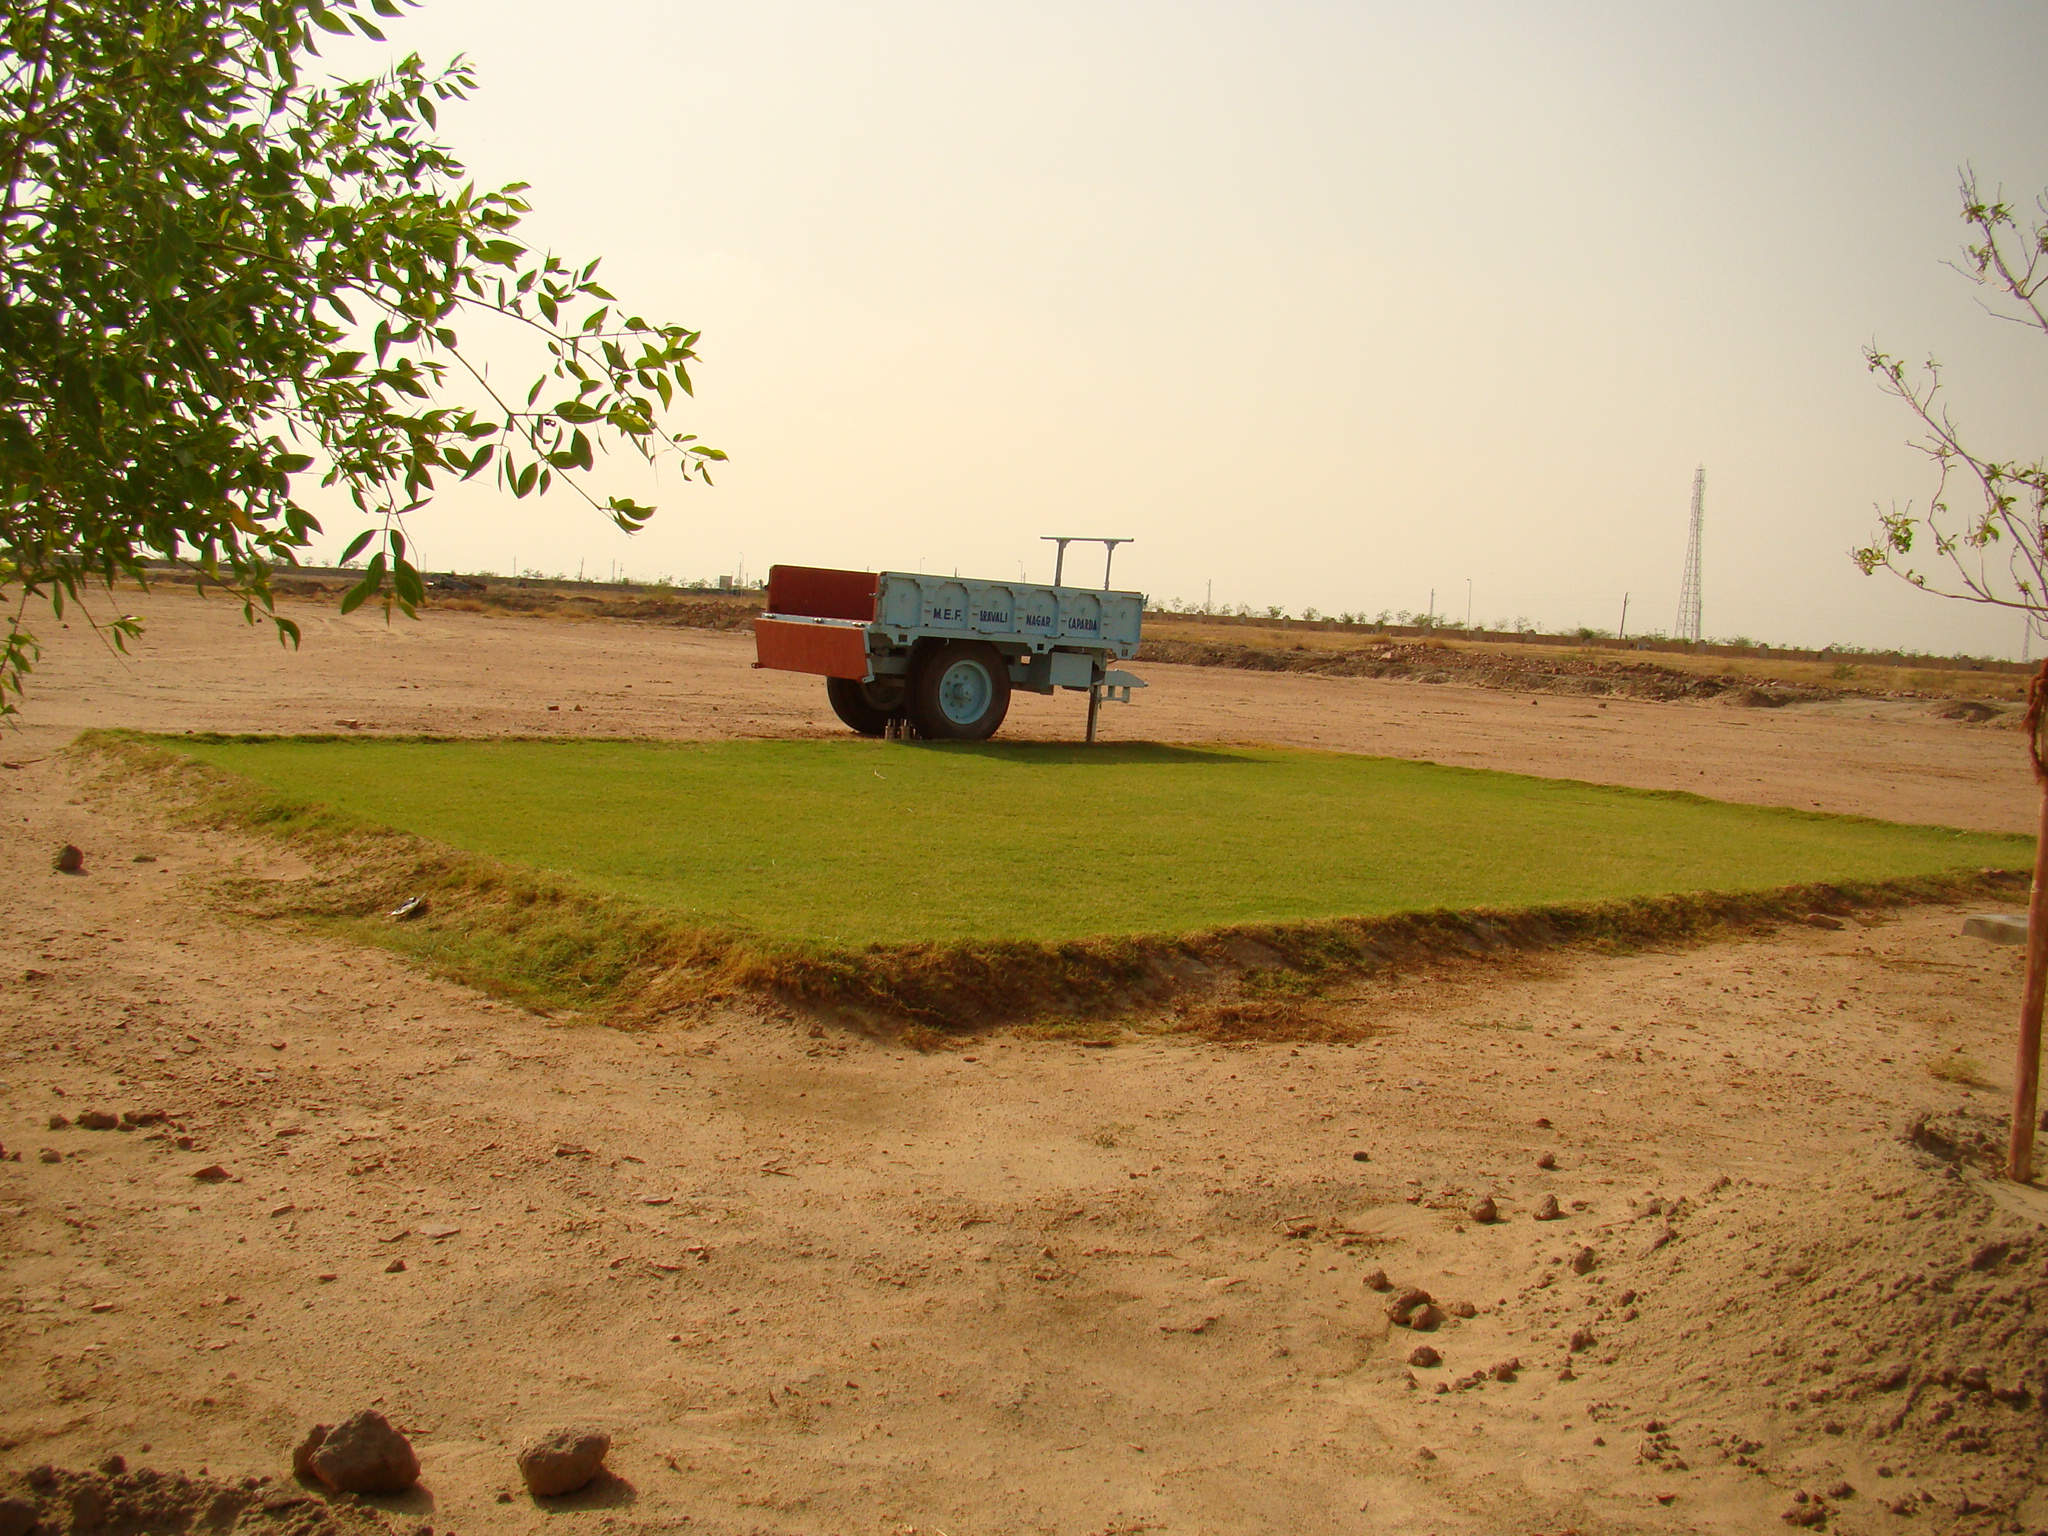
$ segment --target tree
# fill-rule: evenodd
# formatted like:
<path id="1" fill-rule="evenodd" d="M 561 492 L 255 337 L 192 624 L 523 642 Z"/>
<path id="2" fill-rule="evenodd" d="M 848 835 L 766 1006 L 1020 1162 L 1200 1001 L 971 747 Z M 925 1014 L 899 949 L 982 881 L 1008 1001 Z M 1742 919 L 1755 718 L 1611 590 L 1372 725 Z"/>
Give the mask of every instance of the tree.
<path id="1" fill-rule="evenodd" d="M 1941 369 L 1931 358 L 1917 369 L 1874 346 L 1865 349 L 1866 362 L 1885 390 L 1905 402 L 1925 433 L 1915 444 L 1935 462 L 1938 480 L 1924 512 L 1908 506 L 1882 513 L 1874 542 L 1853 552 L 1854 561 L 1867 575 L 1883 568 L 1939 596 L 2048 615 L 2048 461 L 1988 458 L 1967 446 L 1942 397 Z M 2048 335 L 2048 308 L 2042 292 L 2048 284 L 2048 193 L 2036 201 L 2036 217 L 2023 225 L 2011 204 L 1982 197 L 1974 173 L 1965 172 L 1960 187 L 1963 218 L 1973 232 L 1955 268 L 1992 294 L 1992 313 Z"/>
<path id="2" fill-rule="evenodd" d="M 268 577 L 322 530 L 293 492 L 308 480 L 344 491 L 364 523 L 343 559 L 373 551 L 343 610 L 373 599 L 413 614 L 424 595 L 403 525 L 445 482 L 489 473 L 517 498 L 565 486 L 624 530 L 638 531 L 654 508 L 586 488 L 596 451 L 618 445 L 679 462 L 686 481 L 725 455 L 660 424 L 677 393 L 689 394 L 698 332 L 627 313 L 596 280 L 596 262 L 575 266 L 518 240 L 524 184 L 479 192 L 435 134 L 438 106 L 467 95 L 475 76 L 463 60 L 431 73 L 414 54 L 373 80 L 307 83 L 321 33 L 384 39 L 376 19 L 401 15 L 397 0 L 19 0 L 6 8 L 0 79 L 0 594 L 9 612 L 0 644 L 0 713 L 12 713 L 39 650 L 26 618 L 45 604 L 59 616 L 89 587 L 146 580 L 149 559 L 180 559 L 242 598 L 244 616 L 296 644 L 297 626 L 274 609 Z M 472 320 L 525 336 L 535 349 L 532 386 L 501 393 L 474 348 Z M 105 626 L 118 646 L 139 631 L 133 618 Z"/>
<path id="3" fill-rule="evenodd" d="M 1866 362 L 1888 391 L 1905 402 L 1926 432 L 1919 445 L 1937 465 L 1937 484 L 1924 514 L 1907 509 L 1881 513 L 1878 537 L 1852 556 L 1866 575 L 1884 568 L 1937 595 L 2024 611 L 2031 622 L 2048 611 L 2048 462 L 1987 458 L 1968 447 L 1941 397 L 1941 370 L 1931 359 L 1916 373 L 1875 346 L 1865 349 Z M 2026 975 L 2023 987 L 2007 1171 L 2018 1182 L 2031 1179 L 2044 1011 L 2048 1006 L 2048 758 L 2042 742 L 2048 720 L 2048 661 L 2031 686 L 2026 722 L 2031 768 L 2043 792 L 2029 910 Z M 2010 203 L 1982 197 L 1973 173 L 1965 171 L 1961 182 L 1962 217 L 1974 232 L 1957 269 L 1993 294 L 1992 313 L 2048 335 L 2042 291 L 2048 284 L 2048 193 L 2035 201 L 2036 217 L 2024 225 Z M 1951 487 L 1959 480 L 1966 489 L 1961 508 L 1950 504 Z"/>

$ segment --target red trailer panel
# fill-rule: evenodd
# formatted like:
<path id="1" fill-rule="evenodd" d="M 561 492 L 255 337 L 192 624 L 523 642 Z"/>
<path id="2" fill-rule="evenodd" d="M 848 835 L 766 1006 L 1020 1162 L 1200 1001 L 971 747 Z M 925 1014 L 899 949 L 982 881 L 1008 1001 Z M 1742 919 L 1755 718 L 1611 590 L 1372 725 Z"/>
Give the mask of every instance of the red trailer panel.
<path id="1" fill-rule="evenodd" d="M 768 576 L 767 611 L 772 614 L 851 620 L 866 623 L 875 620 L 875 598 L 878 582 L 876 573 L 825 568 L 773 565 Z"/>
<path id="2" fill-rule="evenodd" d="M 757 666 L 859 680 L 869 677 L 865 627 L 843 622 L 808 622 L 763 617 L 755 619 Z"/>

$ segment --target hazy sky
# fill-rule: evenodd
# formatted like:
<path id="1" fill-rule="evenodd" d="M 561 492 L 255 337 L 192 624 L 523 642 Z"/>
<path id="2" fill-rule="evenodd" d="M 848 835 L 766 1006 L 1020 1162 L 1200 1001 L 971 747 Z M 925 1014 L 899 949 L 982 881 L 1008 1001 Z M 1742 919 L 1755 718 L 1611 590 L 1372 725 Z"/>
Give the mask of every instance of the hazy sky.
<path id="1" fill-rule="evenodd" d="M 475 60 L 482 90 L 441 125 L 480 181 L 532 181 L 531 238 L 577 260 L 602 255 L 608 284 L 645 315 L 703 329 L 697 400 L 675 420 L 733 455 L 714 489 L 681 486 L 618 459 L 606 485 L 661 505 L 653 525 L 630 540 L 560 493 L 536 505 L 473 486 L 412 520 L 422 558 L 436 567 L 705 576 L 784 561 L 1050 578 L 1047 532 L 1128 534 L 1116 581 L 1167 598 L 1341 610 L 1417 609 L 1472 617 L 1604 626 L 1673 627 L 1693 466 L 1707 465 L 1706 630 L 1715 635 L 2017 653 L 2019 622 L 1859 575 L 1846 558 L 1884 502 L 1924 500 L 1931 480 L 1904 413 L 1863 371 L 1865 342 L 1944 361 L 1959 414 L 1990 452 L 2048 451 L 2048 340 L 1985 317 L 1975 288 L 1942 265 L 1958 248 L 1957 167 L 2028 199 L 2048 183 L 2048 9 L 2037 3 L 1681 4 L 1071 3 L 683 3 L 432 0 L 390 28 L 394 47 Z M 369 48 L 331 55 L 350 73 L 375 65 Z"/>

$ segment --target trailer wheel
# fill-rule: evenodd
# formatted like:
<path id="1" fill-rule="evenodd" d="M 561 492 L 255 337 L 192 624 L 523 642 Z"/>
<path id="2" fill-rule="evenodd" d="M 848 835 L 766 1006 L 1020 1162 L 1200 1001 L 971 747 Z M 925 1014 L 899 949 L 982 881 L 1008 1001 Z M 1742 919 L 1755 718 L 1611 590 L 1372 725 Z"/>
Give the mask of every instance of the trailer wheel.
<path id="1" fill-rule="evenodd" d="M 978 741 L 991 737 L 1004 720 L 1010 703 L 1011 687 L 1007 663 L 993 646 L 980 642 L 947 641 L 924 657 L 911 684 L 909 712 L 924 738 Z"/>
<path id="2" fill-rule="evenodd" d="M 889 721 L 903 714 L 907 691 L 905 680 L 899 677 L 880 677 L 868 682 L 829 676 L 826 681 L 828 701 L 835 715 L 852 730 L 861 735 L 878 737 L 884 735 Z"/>

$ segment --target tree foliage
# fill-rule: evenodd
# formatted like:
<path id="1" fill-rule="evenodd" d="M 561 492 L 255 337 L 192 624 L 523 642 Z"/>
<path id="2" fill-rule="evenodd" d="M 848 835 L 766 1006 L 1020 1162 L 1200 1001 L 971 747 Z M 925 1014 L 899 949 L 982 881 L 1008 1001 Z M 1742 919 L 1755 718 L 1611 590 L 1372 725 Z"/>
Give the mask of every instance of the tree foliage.
<path id="1" fill-rule="evenodd" d="M 252 623 L 266 616 L 294 644 L 297 627 L 274 610 L 268 578 L 321 530 L 294 492 L 309 480 L 344 491 L 365 524 L 344 559 L 373 551 L 344 608 L 376 598 L 410 613 L 423 598 L 402 522 L 446 483 L 488 473 L 517 498 L 567 487 L 626 531 L 637 531 L 654 509 L 583 485 L 599 451 L 615 444 L 678 461 L 687 480 L 724 455 L 661 424 L 677 393 L 689 394 L 697 332 L 630 314 L 596 281 L 596 262 L 575 266 L 519 240 L 524 185 L 479 192 L 435 136 L 438 109 L 470 92 L 474 73 L 461 59 L 435 73 L 411 55 L 374 80 L 311 82 L 306 77 L 326 33 L 384 39 L 379 22 L 401 14 L 390 0 L 17 0 L 5 7 L 0 68 L 0 595 L 10 599 L 0 650 L 0 713 L 11 713 L 38 650 L 26 616 L 45 602 L 59 615 L 90 586 L 145 579 L 150 559 L 177 558 L 239 595 Z M 501 392 L 474 351 L 471 321 L 512 328 L 535 344 L 532 385 Z M 139 628 L 123 617 L 107 626 L 118 645 Z"/>
<path id="2" fill-rule="evenodd" d="M 1865 350 L 1866 363 L 1887 391 L 1906 403 L 1925 432 L 1916 445 L 1935 462 L 1938 484 L 1924 511 L 1908 506 L 1881 513 L 1873 543 L 1852 552 L 1866 575 L 1883 568 L 1936 595 L 2048 615 L 2048 461 L 1986 457 L 1967 444 L 1943 397 L 1941 369 L 1931 358 L 1917 369 L 1873 346 Z M 1989 293 L 1993 314 L 2048 335 L 2048 193 L 2036 201 L 2033 215 L 2024 219 L 2011 203 L 1982 196 L 1974 174 L 1966 172 L 1961 184 L 1962 217 L 1973 233 L 1955 267 Z"/>

